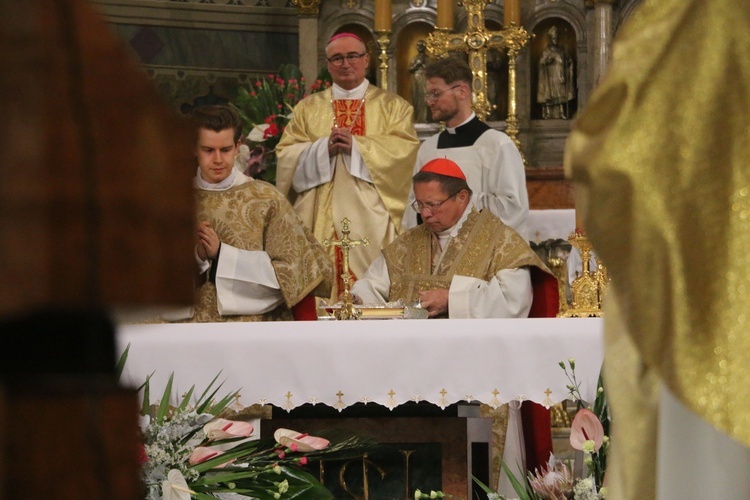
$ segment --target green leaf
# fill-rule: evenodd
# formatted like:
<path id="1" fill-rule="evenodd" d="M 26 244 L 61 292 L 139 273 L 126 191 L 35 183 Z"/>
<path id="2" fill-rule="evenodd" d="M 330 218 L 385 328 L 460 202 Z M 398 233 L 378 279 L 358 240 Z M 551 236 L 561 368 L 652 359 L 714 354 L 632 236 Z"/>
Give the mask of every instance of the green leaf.
<path id="1" fill-rule="evenodd" d="M 523 481 L 519 480 L 509 468 L 505 462 L 501 464 L 514 490 L 519 496 L 519 500 L 539 500 L 539 496 L 532 490 L 525 477 Z M 522 469 L 520 465 L 517 468 Z"/>
<path id="2" fill-rule="evenodd" d="M 181 412 L 186 409 L 189 403 L 191 397 L 194 391 L 195 386 L 191 386 L 191 387 L 185 395 L 182 400 L 178 407 L 177 412 Z"/>
<path id="3" fill-rule="evenodd" d="M 173 372 L 170 376 L 165 388 L 159 407 L 156 414 L 156 420 L 160 423 L 164 421 L 169 412 L 170 407 L 169 402 L 172 391 L 172 387 L 174 374 Z"/>
<path id="4" fill-rule="evenodd" d="M 120 380 L 127 360 L 130 347 L 129 343 L 119 358 L 116 367 L 116 376 L 118 381 Z"/>
<path id="5" fill-rule="evenodd" d="M 141 415 L 145 416 L 149 414 L 150 410 L 150 379 L 153 373 L 146 377 L 144 384 L 142 385 L 143 391 L 142 403 L 141 408 Z"/>

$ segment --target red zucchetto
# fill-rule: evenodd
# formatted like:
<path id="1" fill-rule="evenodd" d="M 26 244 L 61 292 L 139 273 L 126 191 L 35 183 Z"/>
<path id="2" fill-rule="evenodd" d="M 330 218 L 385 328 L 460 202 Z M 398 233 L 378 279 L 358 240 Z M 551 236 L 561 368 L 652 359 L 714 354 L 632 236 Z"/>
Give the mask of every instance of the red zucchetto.
<path id="1" fill-rule="evenodd" d="M 429 172 L 450 177 L 460 178 L 458 179 L 466 180 L 464 173 L 456 163 L 446 158 L 437 158 L 426 163 L 420 170 L 420 172 Z"/>

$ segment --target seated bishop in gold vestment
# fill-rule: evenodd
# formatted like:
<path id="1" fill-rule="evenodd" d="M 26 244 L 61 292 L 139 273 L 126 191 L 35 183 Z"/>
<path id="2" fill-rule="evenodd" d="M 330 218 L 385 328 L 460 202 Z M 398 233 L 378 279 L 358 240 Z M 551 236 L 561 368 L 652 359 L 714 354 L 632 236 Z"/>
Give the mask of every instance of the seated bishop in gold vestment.
<path id="1" fill-rule="evenodd" d="M 460 167 L 453 161 L 446 159 L 435 159 L 425 164 L 414 177 L 415 208 L 421 215 L 424 223 L 410 230 L 384 249 L 381 257 L 374 261 L 366 273 L 353 287 L 352 292 L 362 303 L 374 304 L 403 299 L 407 304 L 418 302 L 429 311 L 429 317 L 469 318 L 527 317 L 532 302 L 532 288 L 528 267 L 535 266 L 550 272 L 520 235 L 487 210 L 477 211 L 471 201 L 472 192 Z"/>

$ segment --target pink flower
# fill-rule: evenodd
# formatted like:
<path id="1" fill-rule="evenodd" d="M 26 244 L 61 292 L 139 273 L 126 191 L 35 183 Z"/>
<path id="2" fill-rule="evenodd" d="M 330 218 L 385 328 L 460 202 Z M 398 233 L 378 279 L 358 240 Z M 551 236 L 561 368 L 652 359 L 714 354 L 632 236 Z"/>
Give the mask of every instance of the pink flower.
<path id="1" fill-rule="evenodd" d="M 301 465 L 306 465 L 308 462 L 308 458 L 305 456 L 304 456 L 300 458 L 299 463 Z"/>
<path id="2" fill-rule="evenodd" d="M 296 445 L 297 451 L 304 452 L 309 452 L 317 450 L 321 450 L 325 448 L 329 445 L 329 441 L 323 438 L 312 436 L 288 429 L 279 428 L 275 431 L 274 436 L 275 440 L 280 444 L 291 448 L 292 444 Z"/>
<path id="3" fill-rule="evenodd" d="M 284 84 L 284 80 L 280 78 L 276 78 L 276 83 L 281 86 L 285 85 Z"/>
<path id="4" fill-rule="evenodd" d="M 255 84 L 256 87 L 260 88 L 262 86 L 262 82 L 260 81 L 256 81 Z"/>
<path id="5" fill-rule="evenodd" d="M 529 484 L 537 495 L 543 499 L 554 500 L 564 500 L 572 493 L 574 484 L 574 479 L 569 469 L 563 462 L 558 460 L 551 454 L 546 468 L 541 470 L 535 469 L 534 473 L 529 475 Z"/>
<path id="6" fill-rule="evenodd" d="M 246 437 L 252 434 L 254 429 L 252 425 L 246 422 L 235 421 L 219 418 L 213 420 L 204 426 L 203 430 L 209 439 L 213 440 L 222 439 L 228 439 L 238 437 Z"/>
<path id="7" fill-rule="evenodd" d="M 206 461 L 225 452 L 217 450 L 207 447 L 198 446 L 194 449 L 189 458 L 189 462 L 192 466 Z"/>
<path id="8" fill-rule="evenodd" d="M 604 430 L 601 423 L 594 413 L 586 409 L 580 409 L 576 415 L 571 425 L 570 439 L 570 443 L 573 448 L 577 450 L 583 450 L 584 443 L 587 441 L 593 441 L 595 451 L 598 451 L 602 445 L 604 434 Z"/>

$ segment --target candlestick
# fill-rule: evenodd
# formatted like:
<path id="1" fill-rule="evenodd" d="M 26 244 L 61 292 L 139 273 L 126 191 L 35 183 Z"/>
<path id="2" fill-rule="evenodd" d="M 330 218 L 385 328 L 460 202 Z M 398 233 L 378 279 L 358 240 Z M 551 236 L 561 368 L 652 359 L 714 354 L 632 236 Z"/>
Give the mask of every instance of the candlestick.
<path id="1" fill-rule="evenodd" d="M 392 5 L 391 0 L 376 0 L 375 5 L 375 31 L 390 31 L 392 27 Z"/>
<path id="2" fill-rule="evenodd" d="M 438 0 L 437 11 L 437 28 L 443 28 L 448 30 L 452 30 L 454 26 L 454 15 L 453 11 L 454 7 L 453 0 Z"/>
<path id="3" fill-rule="evenodd" d="M 521 15 L 520 0 L 504 0 L 504 23 L 506 27 L 510 26 L 511 24 L 515 24 L 516 26 L 520 26 Z"/>

